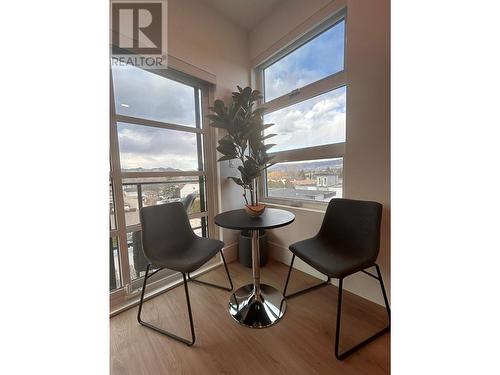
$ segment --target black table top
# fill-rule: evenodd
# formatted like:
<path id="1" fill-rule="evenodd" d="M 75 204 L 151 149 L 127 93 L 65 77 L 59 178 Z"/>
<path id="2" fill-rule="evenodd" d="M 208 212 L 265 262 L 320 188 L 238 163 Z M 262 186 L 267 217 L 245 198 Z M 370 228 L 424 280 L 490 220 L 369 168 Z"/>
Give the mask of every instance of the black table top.
<path id="1" fill-rule="evenodd" d="M 295 219 L 295 215 L 289 211 L 278 209 L 269 208 L 267 207 L 262 215 L 258 217 L 251 217 L 246 213 L 245 209 L 241 209 L 224 212 L 216 215 L 214 220 L 217 225 L 224 228 L 239 230 L 247 230 L 270 229 L 281 227 L 292 223 Z"/>

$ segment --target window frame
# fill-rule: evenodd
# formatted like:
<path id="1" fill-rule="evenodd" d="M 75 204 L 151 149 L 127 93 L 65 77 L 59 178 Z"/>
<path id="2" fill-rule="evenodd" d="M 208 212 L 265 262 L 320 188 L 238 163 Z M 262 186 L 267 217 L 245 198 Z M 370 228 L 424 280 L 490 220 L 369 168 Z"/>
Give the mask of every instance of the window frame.
<path id="1" fill-rule="evenodd" d="M 263 99 L 258 106 L 266 108 L 264 115 L 290 106 L 343 87 L 346 89 L 346 118 L 347 120 L 349 86 L 346 73 L 347 35 L 347 8 L 343 8 L 277 52 L 254 68 L 257 89 L 265 95 L 265 87 L 264 70 L 342 21 L 344 21 L 344 62 L 342 70 L 304 86 L 293 90 L 267 102 Z M 345 175 L 345 151 L 348 130 L 346 122 L 346 141 L 344 142 L 269 153 L 273 158 L 272 163 L 301 161 L 305 162 L 318 159 L 343 158 L 343 165 L 342 174 Z M 259 183 L 259 195 L 263 203 L 282 205 L 286 206 L 325 210 L 328 203 L 292 198 L 275 198 L 267 196 L 267 171 L 263 171 Z M 344 196 L 346 179 L 342 178 L 342 196 Z"/>
<path id="2" fill-rule="evenodd" d="M 203 186 L 200 195 L 205 195 L 204 212 L 187 214 L 189 218 L 205 218 L 207 237 L 214 238 L 219 238 L 219 232 L 214 224 L 214 218 L 218 203 L 218 196 L 215 185 L 216 177 L 213 166 L 215 158 L 215 150 L 210 141 L 213 137 L 213 131 L 204 120 L 212 94 L 211 84 L 171 68 L 165 69 L 142 69 L 149 72 L 193 87 L 195 94 L 195 114 L 196 126 L 181 125 L 118 114 L 115 107 L 114 94 L 113 74 L 110 66 L 109 72 L 110 94 L 110 153 L 111 169 L 110 174 L 114 198 L 115 220 L 115 229 L 110 230 L 110 237 L 117 237 L 119 257 L 121 287 L 110 291 L 110 307 L 112 314 L 128 304 L 133 303 L 138 296 L 139 290 L 143 282 L 143 275 L 131 281 L 130 265 L 133 260 L 129 259 L 127 234 L 133 232 L 142 230 L 140 224 L 126 226 L 123 196 L 123 180 L 127 178 L 172 177 L 187 177 L 197 178 Z M 200 135 L 200 139 L 197 143 L 199 170 L 195 171 L 133 172 L 122 172 L 121 167 L 118 134 L 118 123 L 127 123 L 164 129 L 183 131 Z M 148 288 L 152 293 L 161 288 L 181 280 L 180 274 L 165 269 L 155 274 L 151 284 Z M 209 262 L 206 267 L 214 267 Z"/>

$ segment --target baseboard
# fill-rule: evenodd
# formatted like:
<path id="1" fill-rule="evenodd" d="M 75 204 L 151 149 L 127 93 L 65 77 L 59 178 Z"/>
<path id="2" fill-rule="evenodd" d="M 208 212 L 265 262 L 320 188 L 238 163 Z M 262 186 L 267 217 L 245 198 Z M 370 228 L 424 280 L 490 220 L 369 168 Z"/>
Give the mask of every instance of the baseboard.
<path id="1" fill-rule="evenodd" d="M 227 263 L 230 263 L 236 260 L 237 260 L 237 242 L 235 242 L 224 247 L 223 252 L 224 253 L 224 257 Z"/>
<path id="2" fill-rule="evenodd" d="M 378 284 L 370 277 L 360 272 L 344 279 L 344 288 L 349 291 L 363 298 L 380 305 L 384 306 L 384 301 Z M 268 240 L 269 257 L 286 265 L 289 266 L 292 256 L 291 252 L 280 244 Z M 322 274 L 314 269 L 310 266 L 297 258 L 294 262 L 294 268 L 299 270 L 319 279 L 324 280 L 327 278 Z M 338 280 L 332 279 L 331 283 L 336 286 L 338 286 Z"/>

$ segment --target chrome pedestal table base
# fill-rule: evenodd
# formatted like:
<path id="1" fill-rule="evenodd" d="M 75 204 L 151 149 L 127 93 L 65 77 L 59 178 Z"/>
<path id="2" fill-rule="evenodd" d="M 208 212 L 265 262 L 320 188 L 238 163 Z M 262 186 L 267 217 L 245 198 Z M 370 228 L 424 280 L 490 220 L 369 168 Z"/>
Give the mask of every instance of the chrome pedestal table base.
<path id="1" fill-rule="evenodd" d="M 282 292 L 271 286 L 264 284 L 260 284 L 260 294 L 254 293 L 254 285 L 250 284 L 238 289 L 231 297 L 228 308 L 231 316 L 240 323 L 249 327 L 256 328 L 263 328 L 274 324 L 282 318 L 286 309 L 286 301 L 283 296 Z"/>
<path id="2" fill-rule="evenodd" d="M 260 283 L 260 260 L 259 237 L 259 230 L 275 229 L 289 224 L 293 222 L 295 218 L 293 214 L 284 210 L 271 208 L 267 208 L 259 217 L 251 217 L 242 209 L 229 211 L 216 215 L 214 219 L 215 223 L 221 227 L 236 230 L 246 230 L 251 231 L 252 241 L 252 263 L 253 283 L 242 287 L 238 289 L 231 295 L 228 305 L 228 310 L 231 317 L 239 323 L 248 327 L 255 328 L 265 328 L 277 323 L 284 315 L 286 308 L 286 301 L 281 291 L 269 285 Z"/>
<path id="3" fill-rule="evenodd" d="M 252 256 L 253 284 L 246 285 L 238 289 L 230 298 L 228 308 L 230 315 L 238 322 L 246 326 L 254 328 L 262 328 L 270 326 L 276 323 L 283 317 L 286 307 L 286 301 L 282 292 L 271 286 L 264 284 L 260 284 L 260 260 L 259 237 L 259 230 L 252 230 Z"/>

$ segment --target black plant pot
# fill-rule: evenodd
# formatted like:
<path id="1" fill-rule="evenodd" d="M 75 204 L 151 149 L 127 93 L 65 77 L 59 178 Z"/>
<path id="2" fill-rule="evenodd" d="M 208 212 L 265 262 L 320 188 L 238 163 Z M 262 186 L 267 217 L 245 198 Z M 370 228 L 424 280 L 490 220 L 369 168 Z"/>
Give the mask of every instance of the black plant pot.
<path id="1" fill-rule="evenodd" d="M 248 231 L 241 231 L 239 236 L 238 257 L 240 263 L 246 267 L 252 268 L 252 242 L 251 233 Z M 267 238 L 267 234 L 263 229 L 259 233 L 260 266 L 262 267 L 266 265 L 268 258 Z"/>

